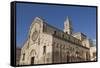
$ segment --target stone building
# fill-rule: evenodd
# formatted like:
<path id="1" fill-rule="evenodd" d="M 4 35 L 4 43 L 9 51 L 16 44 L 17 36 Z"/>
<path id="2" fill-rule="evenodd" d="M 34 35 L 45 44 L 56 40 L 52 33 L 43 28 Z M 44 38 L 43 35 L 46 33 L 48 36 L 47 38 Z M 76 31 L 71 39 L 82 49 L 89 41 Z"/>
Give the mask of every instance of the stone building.
<path id="1" fill-rule="evenodd" d="M 64 31 L 61 30 L 53 26 L 52 26 L 45 22 L 45 20 L 40 17 L 36 17 L 33 21 L 30 27 L 29 34 L 28 32 L 28 37 L 24 45 L 21 50 L 21 51 L 20 65 L 28 65 L 39 64 L 43 64 L 60 63 L 64 63 L 77 62 L 86 61 L 90 61 L 90 46 L 92 45 L 90 41 L 89 40 L 86 35 L 80 32 L 73 33 L 73 29 L 72 24 L 69 18 L 67 16 L 67 18 L 64 23 Z"/>
<path id="2" fill-rule="evenodd" d="M 97 55 L 96 48 L 97 47 L 94 46 L 90 47 L 90 56 L 91 60 L 90 58 L 91 61 L 96 61 L 97 57 L 95 56 Z"/>
<path id="3" fill-rule="evenodd" d="M 21 64 L 19 63 L 20 61 L 21 49 L 22 48 L 16 47 L 16 65 L 17 65 Z"/>

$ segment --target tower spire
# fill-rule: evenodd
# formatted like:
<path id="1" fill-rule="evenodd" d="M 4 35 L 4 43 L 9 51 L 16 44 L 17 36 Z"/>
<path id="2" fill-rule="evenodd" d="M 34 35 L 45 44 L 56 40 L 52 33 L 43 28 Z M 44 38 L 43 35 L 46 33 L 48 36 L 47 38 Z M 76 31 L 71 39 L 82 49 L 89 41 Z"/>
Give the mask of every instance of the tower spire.
<path id="1" fill-rule="evenodd" d="M 73 31 L 71 22 L 68 16 L 67 17 L 64 23 L 64 32 L 70 34 L 72 34 L 72 30 Z"/>

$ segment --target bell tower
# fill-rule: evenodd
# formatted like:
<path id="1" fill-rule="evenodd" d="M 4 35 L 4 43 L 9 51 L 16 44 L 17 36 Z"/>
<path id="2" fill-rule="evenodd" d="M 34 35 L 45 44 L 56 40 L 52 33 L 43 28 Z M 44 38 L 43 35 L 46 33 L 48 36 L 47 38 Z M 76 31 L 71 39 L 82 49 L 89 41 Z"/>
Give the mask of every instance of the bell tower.
<path id="1" fill-rule="evenodd" d="M 71 35 L 73 31 L 71 22 L 69 18 L 70 17 L 67 17 L 64 23 L 64 32 Z"/>

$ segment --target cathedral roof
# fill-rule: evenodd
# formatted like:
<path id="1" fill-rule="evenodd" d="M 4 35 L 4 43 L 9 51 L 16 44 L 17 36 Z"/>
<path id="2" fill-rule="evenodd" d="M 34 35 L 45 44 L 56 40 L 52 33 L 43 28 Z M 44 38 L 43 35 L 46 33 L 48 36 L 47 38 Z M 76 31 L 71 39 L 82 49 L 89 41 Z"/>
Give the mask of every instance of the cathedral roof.
<path id="1" fill-rule="evenodd" d="M 84 33 L 80 32 L 76 32 L 71 35 L 78 35 L 79 34 L 85 37 L 87 37 Z"/>
<path id="2" fill-rule="evenodd" d="M 60 32 L 64 35 L 70 36 L 68 37 L 75 39 L 73 40 L 77 39 L 75 40 L 81 42 L 80 40 L 74 37 L 72 36 L 74 35 L 70 35 L 66 33 L 62 30 L 58 28 L 56 28 L 56 27 L 49 24 L 45 21 L 46 20 L 41 17 L 37 17 L 34 19 L 41 19 L 43 21 L 43 25 L 44 24 L 48 27 L 50 27 L 57 31 L 58 32 Z M 79 34 L 79 33 L 85 36 L 83 33 L 79 32 L 73 34 Z M 61 36 L 58 37 L 61 38 Z M 80 46 L 82 45 L 80 44 L 79 44 Z"/>

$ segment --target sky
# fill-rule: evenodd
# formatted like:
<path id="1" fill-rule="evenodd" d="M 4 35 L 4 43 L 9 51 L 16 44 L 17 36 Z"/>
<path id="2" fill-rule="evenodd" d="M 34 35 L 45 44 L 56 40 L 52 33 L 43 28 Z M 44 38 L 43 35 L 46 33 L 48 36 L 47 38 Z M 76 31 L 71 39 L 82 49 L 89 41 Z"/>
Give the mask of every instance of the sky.
<path id="1" fill-rule="evenodd" d="M 72 23 L 73 28 L 74 32 L 81 32 L 83 33 L 93 40 L 96 40 L 96 8 L 94 7 L 85 7 L 66 5 L 67 6 L 55 5 L 40 4 L 36 4 L 22 3 L 17 3 L 16 6 L 16 43 L 17 47 L 22 47 L 27 39 L 28 38 L 28 34 L 29 28 L 31 25 L 34 18 L 38 16 L 42 17 L 47 23 L 58 28 L 59 29 L 63 30 L 64 26 L 64 21 L 66 20 L 67 16 L 69 17 Z"/>

